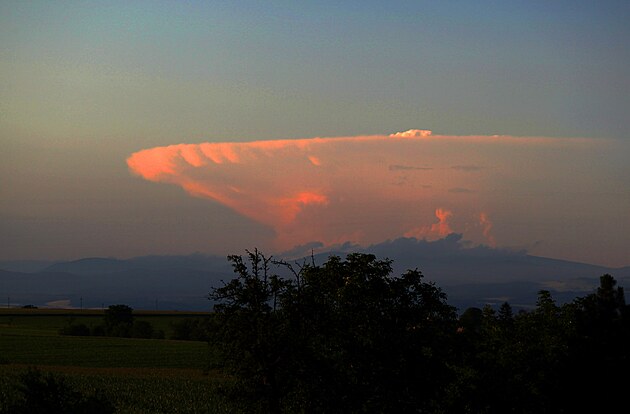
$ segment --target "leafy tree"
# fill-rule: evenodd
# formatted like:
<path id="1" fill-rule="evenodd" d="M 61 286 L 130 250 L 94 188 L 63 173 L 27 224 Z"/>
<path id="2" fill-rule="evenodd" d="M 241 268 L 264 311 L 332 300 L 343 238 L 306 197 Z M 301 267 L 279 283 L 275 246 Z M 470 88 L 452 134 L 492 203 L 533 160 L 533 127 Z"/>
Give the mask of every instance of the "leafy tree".
<path id="1" fill-rule="evenodd" d="M 209 334 L 210 320 L 207 318 L 186 318 L 173 322 L 170 324 L 172 331 L 170 339 L 181 340 L 204 341 L 204 342 L 209 340 Z"/>
<path id="2" fill-rule="evenodd" d="M 432 283 L 425 283 L 419 270 L 411 270 L 398 277 L 392 277 L 391 260 L 377 260 L 374 255 L 354 253 L 347 255 L 346 260 L 333 256 L 323 266 L 307 266 L 303 268 L 299 309 L 291 315 L 301 315 L 300 331 L 307 342 L 300 348 L 307 351 L 309 366 L 307 377 L 303 381 L 313 402 L 321 404 L 321 411 L 340 409 L 345 412 L 366 411 L 390 411 L 405 412 L 428 407 L 434 401 L 451 374 L 447 366 L 451 340 L 456 328 L 456 310 L 446 304 L 446 295 Z"/>
<path id="3" fill-rule="evenodd" d="M 597 412 L 614 412 L 613 408 L 619 404 L 618 396 L 623 395 L 624 381 L 617 381 L 622 372 L 627 372 L 630 352 L 628 309 L 623 298 L 623 291 L 609 275 L 604 275 L 600 280 L 601 285 L 597 292 L 562 306 L 557 306 L 549 291 L 540 290 L 535 309 L 514 315 L 506 302 L 497 311 L 488 306 L 482 309 L 481 329 L 474 330 L 464 328 L 470 325 L 471 312 L 465 312 L 460 319 L 464 327 L 459 336 L 460 361 L 457 367 L 458 377 L 451 387 L 452 403 L 448 408 L 453 412 L 488 413 L 567 413 L 591 409 Z"/>
<path id="4" fill-rule="evenodd" d="M 140 320 L 135 320 L 133 313 L 133 309 L 127 305 L 121 304 L 109 306 L 105 313 L 103 327 L 95 327 L 91 333 L 95 336 L 102 336 L 129 337 L 149 339 L 150 338 L 163 338 L 165 334 L 161 331 L 155 331 L 153 327 L 148 321 Z"/>
<path id="5" fill-rule="evenodd" d="M 68 324 L 67 326 L 63 327 L 59 330 L 59 335 L 80 336 L 90 336 L 90 328 L 86 325 L 82 323 L 77 324 Z"/>
<path id="6" fill-rule="evenodd" d="M 278 367 L 286 358 L 289 333 L 286 326 L 287 321 L 278 302 L 288 300 L 291 283 L 270 272 L 271 259 L 256 250 L 248 253 L 250 268 L 241 256 L 232 255 L 228 258 L 237 277 L 220 288 L 215 288 L 208 297 L 218 302 L 214 307 L 216 317 L 212 319 L 211 340 L 218 352 L 226 370 L 235 376 L 238 380 L 232 391 L 244 397 L 243 403 L 252 402 L 250 409 L 255 409 L 265 412 L 278 412 L 280 408 L 280 393 L 278 381 Z"/>
<path id="7" fill-rule="evenodd" d="M 146 339 L 153 338 L 155 333 L 153 326 L 147 321 L 139 320 L 135 320 L 132 324 L 130 333 L 132 338 L 142 338 Z"/>
<path id="8" fill-rule="evenodd" d="M 348 413 L 369 412 L 480 413 L 566 413 L 591 409 L 597 412 L 612 412 L 625 390 L 625 382 L 617 379 L 630 370 L 630 313 L 622 290 L 611 275 L 603 275 L 595 293 L 558 307 L 549 291 L 540 290 L 535 308 L 515 314 L 507 301 L 496 310 L 490 306 L 467 309 L 458 319 L 441 289 L 425 281 L 418 270 L 410 270 L 399 276 L 392 276 L 391 260 L 377 260 L 373 255 L 354 253 L 342 258 L 333 255 L 324 264 L 306 263 L 293 265 L 272 260 L 256 250 L 245 257 L 229 255 L 237 278 L 212 291 L 209 297 L 217 302 L 209 331 L 210 339 L 221 354 L 222 367 L 234 378 L 235 401 L 247 412 L 331 412 Z"/>
<path id="9" fill-rule="evenodd" d="M 106 334 L 109 336 L 114 336 L 127 337 L 131 336 L 131 329 L 134 321 L 133 310 L 130 306 L 122 304 L 110 305 L 105 311 L 104 321 Z"/>
<path id="10" fill-rule="evenodd" d="M 472 333 L 476 333 L 480 332 L 482 326 L 483 312 L 480 308 L 476 307 L 470 307 L 465 310 L 459 318 L 459 324 L 461 332 Z"/>
<path id="11" fill-rule="evenodd" d="M 502 329 L 509 331 L 512 326 L 513 328 L 514 320 L 514 315 L 511 307 L 508 302 L 504 302 L 500 307 L 498 312 L 497 321 Z"/>
<path id="12" fill-rule="evenodd" d="M 446 304 L 446 295 L 432 283 L 425 283 L 419 270 L 411 270 L 398 277 L 392 277 L 391 260 L 379 260 L 373 255 L 353 253 L 344 259 L 334 256 L 321 266 L 305 263 L 296 270 L 289 264 L 274 262 L 257 251 L 248 252 L 249 268 L 241 256 L 228 256 L 238 277 L 211 293 L 210 298 L 217 301 L 212 340 L 222 352 L 225 368 L 238 379 L 238 391 L 260 411 L 273 412 L 287 411 L 338 412 L 411 412 L 433 408 L 441 399 L 444 388 L 454 377 L 449 362 L 456 325 L 456 309 Z M 290 270 L 291 278 L 284 278 L 270 272 L 271 263 Z"/>
<path id="13" fill-rule="evenodd" d="M 592 408 L 612 412 L 618 405 L 617 398 L 625 394 L 627 382 L 620 379 L 630 370 L 630 311 L 625 302 L 624 289 L 616 286 L 616 281 L 610 274 L 605 274 L 600 277 L 600 286 L 596 292 L 585 297 L 576 299 L 569 308 L 572 313 L 572 320 L 575 326 L 575 334 L 570 345 L 570 352 L 565 381 L 567 386 L 566 394 L 579 396 L 570 407 L 576 409 Z"/>

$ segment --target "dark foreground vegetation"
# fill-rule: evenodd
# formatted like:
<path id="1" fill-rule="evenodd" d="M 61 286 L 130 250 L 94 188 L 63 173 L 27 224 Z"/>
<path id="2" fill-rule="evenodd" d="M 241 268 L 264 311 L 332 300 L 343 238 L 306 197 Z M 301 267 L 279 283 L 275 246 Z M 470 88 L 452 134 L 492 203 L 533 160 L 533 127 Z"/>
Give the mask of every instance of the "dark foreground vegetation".
<path id="1" fill-rule="evenodd" d="M 77 322 L 73 319 L 69 319 L 67 323 L 59 331 L 59 335 L 82 336 L 105 336 L 112 337 L 154 339 L 165 339 L 165 333 L 164 329 L 156 329 L 153 324 L 145 319 L 139 319 L 134 316 L 132 307 L 122 304 L 109 306 L 104 312 L 104 316 L 101 323 L 89 326 L 85 323 Z M 209 319 L 200 317 L 190 318 L 179 318 L 170 321 L 169 326 L 171 332 L 169 338 L 176 340 L 208 341 L 208 327 Z"/>
<path id="2" fill-rule="evenodd" d="M 115 409 L 111 401 L 101 394 L 101 390 L 95 390 L 88 394 L 75 389 L 67 383 L 66 378 L 50 373 L 42 373 L 39 369 L 30 368 L 17 376 L 17 383 L 13 386 L 19 397 L 7 400 L 2 411 L 17 414 L 61 414 L 65 413 L 80 414 L 108 414 L 113 413 Z"/>
<path id="3" fill-rule="evenodd" d="M 147 339 L 151 338 L 160 339 L 164 339 L 164 331 L 160 330 L 156 331 L 151 323 L 145 320 L 136 320 L 133 314 L 133 309 L 127 305 L 121 304 L 109 306 L 105 311 L 102 323 L 96 325 L 90 328 L 84 323 L 76 323 L 71 321 L 65 326 L 59 330 L 60 335 L 85 336 L 103 336 L 133 338 L 142 338 Z"/>
<path id="4" fill-rule="evenodd" d="M 558 307 L 549 291 L 540 291 L 535 310 L 514 312 L 508 302 L 499 307 L 469 308 L 460 312 L 448 304 L 446 294 L 415 269 L 398 276 L 392 275 L 392 263 L 366 254 L 350 254 L 344 259 L 332 256 L 325 264 L 276 262 L 256 250 L 243 256 L 228 256 L 237 277 L 211 292 L 209 298 L 216 303 L 214 312 L 202 315 L 140 317 L 126 305 L 115 305 L 89 319 L 72 318 L 39 327 L 33 320 L 23 324 L 0 318 L 0 413 L 83 413 L 237 413 L 516 413 L 623 412 L 630 365 L 630 308 L 625 303 L 623 290 L 611 275 L 602 275 L 598 291 Z"/>
<path id="5" fill-rule="evenodd" d="M 531 311 L 514 313 L 507 302 L 497 310 L 490 307 L 466 309 L 460 316 L 447 302 L 446 296 L 439 287 L 425 281 L 419 270 L 410 270 L 398 277 L 391 276 L 391 262 L 364 254 L 349 254 L 345 260 L 333 256 L 324 265 L 276 263 L 255 250 L 246 257 L 230 256 L 237 278 L 212 292 L 211 298 L 219 301 L 210 334 L 212 344 L 220 353 L 221 368 L 238 379 L 231 396 L 248 412 L 386 413 L 571 413 L 591 408 L 599 412 L 619 409 L 628 386 L 630 346 L 630 310 L 625 303 L 623 290 L 609 274 L 601 276 L 598 292 L 558 307 L 548 291 L 540 291 L 536 308 Z M 283 279 L 270 270 L 277 265 L 289 270 L 291 277 Z"/>
<path id="6" fill-rule="evenodd" d="M 134 311 L 135 320 L 148 322 L 157 330 L 164 331 L 166 340 L 108 336 L 78 336 L 60 335 L 59 331 L 70 325 L 85 324 L 90 330 L 103 323 L 105 311 L 101 310 L 24 309 L 0 309 L 0 413 L 61 413 L 100 412 L 89 408 L 89 401 L 99 401 L 99 406 L 112 408 L 118 414 L 183 413 L 211 413 L 232 412 L 217 390 L 227 379 L 219 372 L 209 369 L 215 357 L 207 342 L 174 340 L 175 330 L 173 326 L 194 319 L 207 319 L 208 313 L 189 313 L 162 311 Z"/>

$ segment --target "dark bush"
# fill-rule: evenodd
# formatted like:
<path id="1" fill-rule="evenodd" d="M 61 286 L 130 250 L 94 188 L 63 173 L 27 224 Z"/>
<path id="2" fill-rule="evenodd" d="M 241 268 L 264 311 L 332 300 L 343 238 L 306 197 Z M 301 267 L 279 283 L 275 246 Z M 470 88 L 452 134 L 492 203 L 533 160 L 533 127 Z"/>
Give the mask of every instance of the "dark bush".
<path id="1" fill-rule="evenodd" d="M 171 335 L 171 339 L 179 340 L 208 341 L 209 336 L 208 331 L 208 320 L 201 318 L 187 318 L 170 324 L 173 331 Z"/>
<path id="2" fill-rule="evenodd" d="M 126 305 L 120 304 L 118 305 L 110 305 L 105 312 L 104 320 L 106 333 L 107 336 L 122 337 L 132 337 L 132 326 L 134 322 L 133 309 Z"/>
<path id="3" fill-rule="evenodd" d="M 60 335 L 81 336 L 90 336 L 90 331 L 89 327 L 82 323 L 80 324 L 72 324 L 62 328 L 58 331 Z"/>
<path id="4" fill-rule="evenodd" d="M 153 326 L 149 322 L 145 321 L 135 321 L 131 328 L 131 336 L 134 338 L 143 338 L 148 339 L 153 337 L 154 331 Z"/>
<path id="5" fill-rule="evenodd" d="M 6 412 L 17 414 L 107 414 L 115 412 L 113 404 L 100 393 L 86 394 L 76 391 L 69 386 L 64 377 L 50 373 L 44 374 L 37 369 L 31 368 L 19 376 L 15 388 L 17 395 L 15 400 L 7 403 Z"/>
<path id="6" fill-rule="evenodd" d="M 104 326 L 102 325 L 98 325 L 93 327 L 91 332 L 92 334 L 92 336 L 106 336 L 106 330 Z"/>

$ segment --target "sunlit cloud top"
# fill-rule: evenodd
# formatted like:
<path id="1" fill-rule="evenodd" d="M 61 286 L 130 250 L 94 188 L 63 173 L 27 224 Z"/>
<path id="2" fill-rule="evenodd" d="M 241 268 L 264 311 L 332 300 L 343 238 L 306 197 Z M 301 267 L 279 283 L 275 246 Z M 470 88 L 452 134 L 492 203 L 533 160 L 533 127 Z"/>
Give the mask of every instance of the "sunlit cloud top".
<path id="1" fill-rule="evenodd" d="M 521 245 L 546 238 L 555 225 L 563 226 L 575 219 L 575 206 L 567 207 L 561 195 L 594 190 L 593 186 L 580 179 L 586 172 L 575 168 L 575 164 L 608 146 L 607 142 L 594 139 L 497 136 L 449 136 L 432 134 L 429 130 L 414 129 L 385 135 L 185 144 L 172 145 L 141 150 L 130 155 L 126 162 L 132 172 L 149 181 L 175 184 L 191 195 L 215 201 L 274 230 L 278 250 L 314 241 L 329 244 L 348 242 L 367 244 L 402 236 L 431 240 L 444 237 L 452 232 L 461 233 L 471 242 L 490 245 Z M 509 235 L 515 223 L 540 229 L 540 234 L 529 234 L 520 240 Z M 581 214 L 594 208 L 588 203 L 583 203 Z M 525 198 L 531 200 L 529 207 L 522 205 Z M 550 223 L 549 229 L 541 228 L 540 223 Z"/>

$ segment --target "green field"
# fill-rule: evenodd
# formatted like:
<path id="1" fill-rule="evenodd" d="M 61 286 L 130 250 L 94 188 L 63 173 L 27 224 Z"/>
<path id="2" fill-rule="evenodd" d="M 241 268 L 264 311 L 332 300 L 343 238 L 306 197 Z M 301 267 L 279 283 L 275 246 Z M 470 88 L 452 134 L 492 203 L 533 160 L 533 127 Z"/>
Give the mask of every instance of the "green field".
<path id="1" fill-rule="evenodd" d="M 82 323 L 90 327 L 102 323 L 103 311 L 82 310 L 2 309 L 0 313 L 0 413 L 7 412 L 2 409 L 2 403 L 12 398 L 13 386 L 19 374 L 34 366 L 43 372 L 52 372 L 65 378 L 68 384 L 81 392 L 92 393 L 98 390 L 116 405 L 117 413 L 202 413 L 231 412 L 217 393 L 217 387 L 227 380 L 209 368 L 214 361 L 212 351 L 206 342 L 150 339 L 63 336 L 58 334 L 59 329 L 70 323 Z M 170 324 L 183 318 L 198 317 L 202 314 L 186 314 L 175 312 L 134 312 L 135 319 L 150 322 L 156 330 L 163 330 L 167 339 L 170 335 Z"/>

